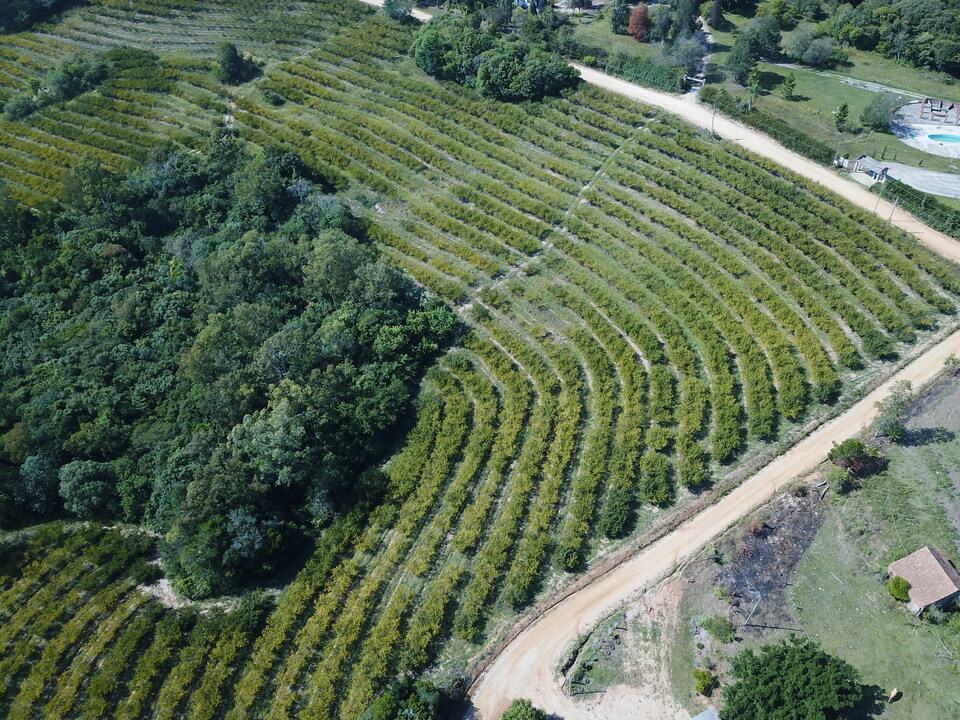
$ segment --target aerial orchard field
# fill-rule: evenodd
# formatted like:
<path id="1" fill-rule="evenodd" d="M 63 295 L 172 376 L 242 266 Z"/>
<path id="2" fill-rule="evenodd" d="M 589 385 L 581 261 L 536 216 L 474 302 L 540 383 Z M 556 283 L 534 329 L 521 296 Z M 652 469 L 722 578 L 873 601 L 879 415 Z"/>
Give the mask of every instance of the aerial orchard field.
<path id="1" fill-rule="evenodd" d="M 418 673 L 437 662 L 451 639 L 461 659 L 481 651 L 494 619 L 527 607 L 547 583 L 582 569 L 614 540 L 648 529 L 664 512 L 788 438 L 850 396 L 869 371 L 887 372 L 896 356 L 911 353 L 952 323 L 960 290 L 958 269 L 843 199 L 735 146 L 715 140 L 669 116 L 588 86 L 538 104 L 501 104 L 423 75 L 404 54 L 415 31 L 351 2 L 98 1 L 31 32 L 0 36 L 0 84 L 12 93 L 74 50 L 132 45 L 156 51 L 163 90 L 132 74 L 17 121 L 0 121 L 0 172 L 15 200 L 35 208 L 55 198 L 77 155 L 90 152 L 111 168 L 142 160 L 165 141 L 194 148 L 211 125 L 227 123 L 253 144 L 292 148 L 371 222 L 369 232 L 392 261 L 461 314 L 469 334 L 426 374 L 407 439 L 386 465 L 391 492 L 370 514 L 347 513 L 325 528 L 315 552 L 270 608 L 253 599 L 232 614 L 168 608 L 134 588 L 154 579 L 148 536 L 85 525 L 51 525 L 8 543 L 17 550 L 0 570 L 0 713 L 12 718 L 357 718 L 399 673 Z M 224 37 L 267 61 L 260 75 L 240 87 L 223 87 L 211 74 L 213 47 Z"/>

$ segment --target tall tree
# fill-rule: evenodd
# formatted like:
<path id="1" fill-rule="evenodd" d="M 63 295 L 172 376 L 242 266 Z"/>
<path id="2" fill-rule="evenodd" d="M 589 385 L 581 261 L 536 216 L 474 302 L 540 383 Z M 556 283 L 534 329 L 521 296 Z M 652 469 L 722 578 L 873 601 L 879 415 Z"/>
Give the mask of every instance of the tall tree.
<path id="1" fill-rule="evenodd" d="M 216 55 L 217 63 L 215 72 L 218 79 L 223 83 L 237 85 L 242 83 L 251 78 L 254 69 L 251 63 L 243 58 L 234 44 L 224 40 L 216 47 Z"/>
<path id="2" fill-rule="evenodd" d="M 717 30 L 724 21 L 721 0 L 714 0 L 711 7 L 709 22 L 710 27 Z"/>
<path id="3" fill-rule="evenodd" d="M 626 34 L 631 14 L 630 3 L 626 0 L 613 0 L 610 6 L 610 19 L 612 31 L 617 34 Z"/>
<path id="4" fill-rule="evenodd" d="M 649 27 L 649 11 L 646 3 L 640 2 L 630 15 L 629 22 L 627 28 L 627 33 L 632 36 L 638 41 L 642 41 L 647 34 Z"/>
<path id="5" fill-rule="evenodd" d="M 840 133 L 845 131 L 849 113 L 849 106 L 846 102 L 842 102 L 834 113 L 835 117 L 835 124 L 836 128 Z"/>
<path id="6" fill-rule="evenodd" d="M 789 101 L 794 99 L 794 94 L 796 86 L 796 76 L 791 72 L 782 81 L 779 86 L 779 92 L 784 99 Z"/>

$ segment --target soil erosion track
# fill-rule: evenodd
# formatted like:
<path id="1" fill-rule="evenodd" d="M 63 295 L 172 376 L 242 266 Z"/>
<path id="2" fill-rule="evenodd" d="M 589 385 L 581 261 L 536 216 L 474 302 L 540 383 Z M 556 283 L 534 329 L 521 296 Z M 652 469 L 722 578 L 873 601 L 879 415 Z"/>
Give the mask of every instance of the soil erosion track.
<path id="1" fill-rule="evenodd" d="M 917 387 L 938 375 L 949 355 L 960 355 L 960 331 L 957 331 L 913 361 L 840 416 L 821 426 L 788 451 L 763 468 L 713 505 L 708 507 L 638 554 L 550 609 L 505 647 L 471 687 L 471 699 L 483 720 L 496 720 L 514 698 L 527 696 L 537 705 L 568 720 L 591 716 L 564 693 L 555 676 L 560 651 L 612 612 L 633 594 L 657 581 L 746 514 L 764 503 L 797 476 L 809 471 L 824 460 L 834 441 L 844 439 L 866 428 L 876 414 L 875 403 L 887 395 L 893 382 L 907 380 Z"/>

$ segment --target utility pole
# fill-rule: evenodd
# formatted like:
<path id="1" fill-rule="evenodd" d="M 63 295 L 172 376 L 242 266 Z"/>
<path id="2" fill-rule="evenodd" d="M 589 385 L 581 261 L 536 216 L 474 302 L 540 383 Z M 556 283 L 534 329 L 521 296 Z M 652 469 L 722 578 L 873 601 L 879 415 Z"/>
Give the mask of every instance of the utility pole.
<path id="1" fill-rule="evenodd" d="M 714 100 L 713 105 L 713 111 L 711 121 L 711 135 L 715 135 L 715 129 L 714 131 L 716 112 L 717 102 L 718 101 Z"/>
<path id="2" fill-rule="evenodd" d="M 897 207 L 899 202 L 899 198 L 896 198 L 892 209 L 891 210 L 890 216 L 888 219 L 887 223 L 888 227 L 891 224 L 893 215 Z"/>

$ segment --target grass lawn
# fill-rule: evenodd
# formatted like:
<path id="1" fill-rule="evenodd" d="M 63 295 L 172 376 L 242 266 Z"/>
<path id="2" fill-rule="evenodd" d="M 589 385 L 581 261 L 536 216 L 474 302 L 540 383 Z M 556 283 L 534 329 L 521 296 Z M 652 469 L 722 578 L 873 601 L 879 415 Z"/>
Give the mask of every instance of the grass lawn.
<path id="1" fill-rule="evenodd" d="M 889 562 L 928 544 L 940 547 L 955 563 L 960 555 L 960 443 L 957 433 L 960 382 L 955 377 L 924 397 L 907 424 L 915 439 L 912 445 L 888 447 L 889 466 L 846 497 L 837 499 L 820 532 L 797 568 L 788 597 L 796 606 L 802 628 L 826 648 L 859 668 L 865 683 L 879 686 L 886 694 L 895 686 L 905 693 L 902 701 L 886 706 L 883 718 L 943 718 L 960 716 L 960 664 L 947 660 L 941 640 L 956 654 L 960 645 L 960 618 L 955 614 L 949 627 L 914 618 L 886 590 L 886 568 Z"/>
<path id="2" fill-rule="evenodd" d="M 884 449 L 889 465 L 846 496 L 827 495 L 827 504 L 815 501 L 805 513 L 786 509 L 804 505 L 785 496 L 757 514 L 771 530 L 762 543 L 744 544 L 752 519 L 730 532 L 685 571 L 681 619 L 671 639 L 671 679 L 676 697 L 692 712 L 698 707 L 689 676 L 691 667 L 715 665 L 727 683 L 730 659 L 743 649 L 754 649 L 786 637 L 792 630 L 817 640 L 825 650 L 857 667 L 868 690 L 869 701 L 852 718 L 881 717 L 892 720 L 960 717 L 960 610 L 949 615 L 946 623 L 936 624 L 915 618 L 888 593 L 886 569 L 890 562 L 927 545 L 937 546 L 956 563 L 960 560 L 960 377 L 948 377 L 909 407 L 904 419 L 909 433 L 904 443 Z M 718 644 L 701 631 L 691 632 L 692 620 L 716 614 L 729 616 L 739 633 L 735 644 Z M 727 607 L 713 593 L 721 585 L 739 596 L 739 607 Z M 895 686 L 904 694 L 897 704 L 880 704 Z M 755 593 L 769 579 L 777 588 Z M 745 625 L 748 615 L 755 625 Z M 801 548 L 802 537 L 810 544 Z"/>
<path id="3" fill-rule="evenodd" d="M 603 48 L 610 53 L 622 52 L 635 57 L 651 58 L 659 52 L 660 46 L 655 44 L 637 42 L 632 36 L 613 34 L 608 17 L 604 13 L 597 14 L 591 13 L 571 17 L 575 38 L 586 45 Z"/>
<path id="4" fill-rule="evenodd" d="M 914 618 L 888 594 L 881 575 L 874 572 L 847 538 L 836 514 L 827 520 L 799 566 L 789 596 L 796 605 L 803 629 L 830 653 L 842 658 L 858 669 L 864 682 L 884 697 L 895 687 L 903 691 L 903 698 L 897 703 L 886 705 L 882 715 L 885 720 L 957 717 L 960 712 L 960 678 L 954 665 L 940 656 L 941 649 L 938 636 L 944 629 Z"/>
<path id="5" fill-rule="evenodd" d="M 944 158 L 909 147 L 891 135 L 866 130 L 858 134 L 849 132 L 842 135 L 835 129 L 833 113 L 843 101 L 849 105 L 849 125 L 858 129 L 860 114 L 876 93 L 844 83 L 844 79 L 868 81 L 951 100 L 960 100 L 960 85 L 947 85 L 942 74 L 902 65 L 880 55 L 849 48 L 849 62 L 842 67 L 825 71 L 803 68 L 794 70 L 770 63 L 760 63 L 762 84 L 765 91 L 756 103 L 759 109 L 786 122 L 816 139 L 836 147 L 842 139 L 841 152 L 855 158 L 864 153 L 882 159 L 941 171 L 960 172 L 960 163 L 954 158 Z M 726 60 L 737 37 L 752 19 L 728 12 L 723 30 L 713 32 L 715 43 L 708 74 L 709 83 L 724 85 L 729 91 L 746 97 L 746 90 L 726 79 L 724 71 Z M 790 71 L 796 76 L 795 100 L 787 102 L 776 93 L 776 88 Z M 791 33 L 784 33 L 785 42 Z"/>

